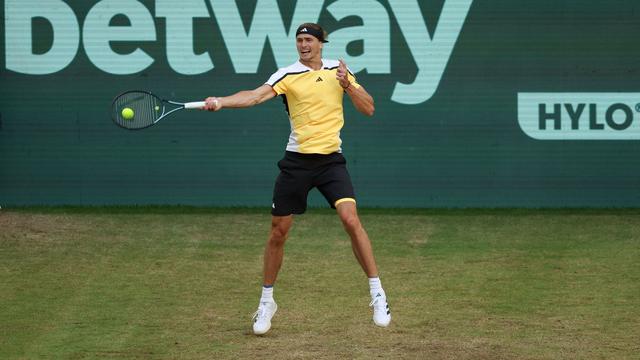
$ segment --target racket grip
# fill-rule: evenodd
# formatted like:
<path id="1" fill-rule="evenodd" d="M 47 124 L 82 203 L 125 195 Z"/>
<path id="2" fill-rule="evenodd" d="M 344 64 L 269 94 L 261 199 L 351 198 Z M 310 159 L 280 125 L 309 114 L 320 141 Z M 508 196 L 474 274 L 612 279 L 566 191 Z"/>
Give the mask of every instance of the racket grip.
<path id="1" fill-rule="evenodd" d="M 200 101 L 196 102 L 189 102 L 184 104 L 185 109 L 199 109 L 205 106 L 205 102 L 203 101 Z"/>

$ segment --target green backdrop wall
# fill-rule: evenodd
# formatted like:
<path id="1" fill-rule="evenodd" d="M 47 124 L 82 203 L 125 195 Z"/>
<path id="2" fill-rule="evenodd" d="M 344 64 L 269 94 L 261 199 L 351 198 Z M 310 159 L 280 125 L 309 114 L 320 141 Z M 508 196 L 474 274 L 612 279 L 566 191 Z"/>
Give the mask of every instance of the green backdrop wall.
<path id="1" fill-rule="evenodd" d="M 278 68 L 297 60 L 292 31 L 302 21 L 318 21 L 331 33 L 324 54 L 330 58 L 343 57 L 376 101 L 376 114 L 371 119 L 359 114 L 346 100 L 343 146 L 361 206 L 422 207 L 487 207 L 640 206 L 640 184 L 640 3 L 630 0 L 592 1 L 437 0 L 339 1 L 228 0 L 150 1 L 118 0 L 90 1 L 4 0 L 0 28 L 0 205 L 65 204 L 177 204 L 227 206 L 270 206 L 273 181 L 288 138 L 289 123 L 281 101 L 275 99 L 254 108 L 213 113 L 184 112 L 143 131 L 125 131 L 110 121 L 110 104 L 115 95 L 128 89 L 147 89 L 172 100 L 191 101 L 259 86 Z M 317 192 L 310 199 L 312 205 L 324 204 Z"/>

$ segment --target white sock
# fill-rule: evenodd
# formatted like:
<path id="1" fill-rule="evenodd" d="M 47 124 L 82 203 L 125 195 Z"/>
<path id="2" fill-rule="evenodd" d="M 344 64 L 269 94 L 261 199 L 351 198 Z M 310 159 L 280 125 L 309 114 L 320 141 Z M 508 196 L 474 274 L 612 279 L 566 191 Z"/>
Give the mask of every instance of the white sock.
<path id="1" fill-rule="evenodd" d="M 370 293 L 373 299 L 378 294 L 380 294 L 385 297 L 385 293 L 382 287 L 379 277 L 375 277 L 373 278 L 369 278 L 370 292 Z"/>
<path id="2" fill-rule="evenodd" d="M 273 286 L 269 286 L 267 287 L 263 286 L 262 289 L 262 293 L 261 297 L 260 302 L 274 302 L 273 295 Z"/>

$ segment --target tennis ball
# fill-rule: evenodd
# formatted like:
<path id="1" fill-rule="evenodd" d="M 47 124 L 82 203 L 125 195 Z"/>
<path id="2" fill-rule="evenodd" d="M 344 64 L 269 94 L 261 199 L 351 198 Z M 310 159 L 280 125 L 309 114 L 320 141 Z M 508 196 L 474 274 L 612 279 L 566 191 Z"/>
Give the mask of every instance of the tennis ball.
<path id="1" fill-rule="evenodd" d="M 134 111 L 130 108 L 127 107 L 122 110 L 121 114 L 124 120 L 129 120 L 133 119 L 134 115 Z"/>
<path id="2" fill-rule="evenodd" d="M 155 108 L 156 111 L 159 111 L 160 109 L 160 107 L 156 105 Z"/>

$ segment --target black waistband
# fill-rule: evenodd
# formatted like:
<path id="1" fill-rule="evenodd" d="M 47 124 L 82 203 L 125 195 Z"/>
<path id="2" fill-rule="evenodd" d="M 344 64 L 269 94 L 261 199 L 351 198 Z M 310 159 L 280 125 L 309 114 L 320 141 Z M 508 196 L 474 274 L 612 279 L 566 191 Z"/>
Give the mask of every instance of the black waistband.
<path id="1" fill-rule="evenodd" d="M 329 154 L 307 153 L 302 153 L 290 151 L 285 151 L 285 157 L 300 159 L 325 159 L 335 157 L 342 157 L 342 154 L 338 152 L 331 153 Z"/>

